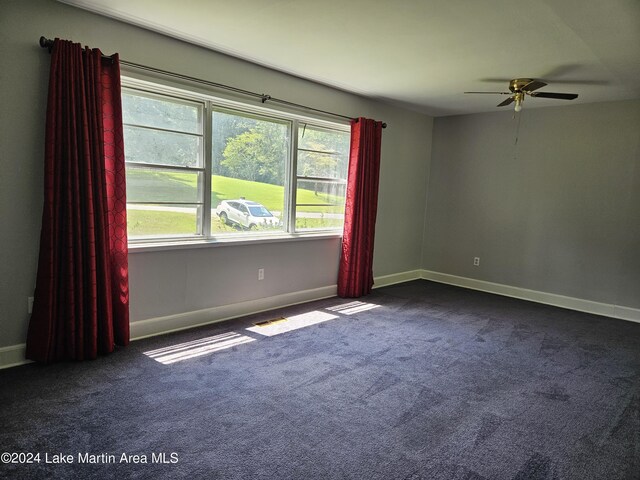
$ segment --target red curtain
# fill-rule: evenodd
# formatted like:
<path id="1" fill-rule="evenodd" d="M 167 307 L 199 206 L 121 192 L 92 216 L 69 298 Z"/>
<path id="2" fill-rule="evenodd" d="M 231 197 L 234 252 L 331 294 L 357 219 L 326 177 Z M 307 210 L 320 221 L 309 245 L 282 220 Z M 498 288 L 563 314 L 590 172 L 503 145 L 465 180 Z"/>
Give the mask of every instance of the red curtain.
<path id="1" fill-rule="evenodd" d="M 373 272 L 372 268 L 379 179 L 381 139 L 382 133 L 382 122 L 362 118 L 351 122 L 351 141 L 343 239 L 338 280 L 338 296 L 345 298 L 356 298 L 370 293 L 373 285 Z"/>
<path id="2" fill-rule="evenodd" d="M 27 337 L 27 358 L 46 363 L 64 359 L 80 360 L 96 358 L 99 354 L 113 351 L 115 344 L 126 345 L 129 341 L 129 308 L 125 177 L 119 65 L 118 55 L 105 58 L 100 51 L 62 40 L 56 39 L 52 48 L 46 123 L 44 198 L 39 260 L 33 310 Z"/>

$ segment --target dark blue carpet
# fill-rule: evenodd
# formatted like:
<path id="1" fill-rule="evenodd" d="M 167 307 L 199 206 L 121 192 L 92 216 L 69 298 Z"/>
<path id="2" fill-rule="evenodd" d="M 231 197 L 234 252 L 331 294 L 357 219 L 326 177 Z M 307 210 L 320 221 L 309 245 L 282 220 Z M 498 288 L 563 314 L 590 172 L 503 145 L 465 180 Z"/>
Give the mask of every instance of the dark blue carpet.
<path id="1" fill-rule="evenodd" d="M 350 300 L 330 299 L 166 336 L 143 340 L 98 361 L 47 366 L 29 365 L 0 372 L 0 451 L 40 453 L 40 464 L 0 464 L 0 478 L 40 478 L 349 479 L 470 479 L 640 479 L 640 324 L 611 319 L 423 281 L 379 289 L 353 306 Z M 283 316 L 291 320 L 263 328 L 287 328 L 296 319 L 333 319 L 270 337 L 260 334 L 260 327 L 248 330 L 255 322 Z M 45 455 L 72 455 L 72 465 L 45 464 Z M 122 454 L 133 455 L 148 463 L 123 463 Z M 195 342 L 178 350 L 174 345 Z M 231 348 L 208 351 L 235 343 Z M 100 464 L 79 463 L 94 460 Z"/>

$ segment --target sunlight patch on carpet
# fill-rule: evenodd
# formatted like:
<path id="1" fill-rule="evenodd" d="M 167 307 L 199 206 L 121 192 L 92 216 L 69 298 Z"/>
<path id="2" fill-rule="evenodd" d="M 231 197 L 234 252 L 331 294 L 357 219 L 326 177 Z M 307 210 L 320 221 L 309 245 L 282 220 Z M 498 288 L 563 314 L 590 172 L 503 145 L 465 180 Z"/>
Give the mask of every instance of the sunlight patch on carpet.
<path id="1" fill-rule="evenodd" d="M 266 336 L 272 336 L 320 323 L 338 318 L 336 315 L 318 311 L 312 311 L 307 313 L 286 317 L 286 319 L 279 319 L 278 321 L 266 322 L 266 324 L 256 325 L 246 330 Z"/>
<path id="2" fill-rule="evenodd" d="M 166 365 L 185 360 L 209 354 L 249 342 L 255 341 L 256 339 L 234 332 L 230 332 L 196 340 L 149 351 L 143 353 L 154 360 Z"/>
<path id="3" fill-rule="evenodd" d="M 380 307 L 380 305 L 358 301 L 355 301 L 344 304 L 341 304 L 330 307 L 326 307 L 326 310 L 334 311 L 341 314 L 350 315 L 358 313 Z"/>

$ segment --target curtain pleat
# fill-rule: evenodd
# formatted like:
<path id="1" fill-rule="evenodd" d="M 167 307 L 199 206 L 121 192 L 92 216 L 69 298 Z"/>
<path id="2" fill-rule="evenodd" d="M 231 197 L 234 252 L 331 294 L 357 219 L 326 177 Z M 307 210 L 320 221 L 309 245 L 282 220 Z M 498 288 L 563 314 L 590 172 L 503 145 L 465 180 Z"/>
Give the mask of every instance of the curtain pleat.
<path id="1" fill-rule="evenodd" d="M 373 257 L 378 197 L 382 123 L 363 118 L 351 122 L 351 141 L 342 248 L 338 279 L 338 296 L 346 298 L 356 298 L 370 293 L 373 285 Z"/>
<path id="2" fill-rule="evenodd" d="M 66 359 L 77 360 L 92 359 L 101 354 L 113 351 L 115 344 L 125 345 L 129 343 L 128 272 L 126 221 L 126 194 L 121 106 L 119 61 L 118 55 L 105 59 L 98 49 L 83 48 L 78 44 L 56 39 L 52 48 L 46 123 L 44 198 L 39 259 L 33 310 L 27 337 L 27 358 L 46 363 Z"/>

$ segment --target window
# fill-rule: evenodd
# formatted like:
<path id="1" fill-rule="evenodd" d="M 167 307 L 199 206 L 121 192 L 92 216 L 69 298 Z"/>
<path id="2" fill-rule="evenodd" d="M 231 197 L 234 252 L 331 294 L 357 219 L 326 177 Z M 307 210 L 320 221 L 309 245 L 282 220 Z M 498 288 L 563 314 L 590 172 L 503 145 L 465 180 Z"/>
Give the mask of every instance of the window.
<path id="1" fill-rule="evenodd" d="M 305 125 L 298 132 L 298 136 L 295 217 L 296 229 L 307 230 L 318 228 L 341 228 L 343 224 L 350 137 L 349 132 L 342 132 Z"/>
<path id="2" fill-rule="evenodd" d="M 203 154 L 203 105 L 150 94 L 124 90 L 122 96 L 126 166 L 128 234 L 131 238 L 161 236 L 184 236 L 203 235 L 202 223 L 204 202 L 204 180 L 205 172 Z"/>
<path id="3" fill-rule="evenodd" d="M 255 231 L 268 232 L 280 232 L 285 231 L 286 168 L 289 163 L 291 138 L 291 122 L 245 114 L 237 111 L 214 109 L 211 115 L 212 131 L 212 202 L 211 231 L 212 235 L 224 235 Z"/>
<path id="4" fill-rule="evenodd" d="M 348 126 L 268 110 L 210 97 L 123 79 L 123 114 L 127 181 L 128 231 L 130 241 L 233 238 L 261 238 L 265 235 L 327 231 L 340 232 L 343 224 L 346 181 L 350 135 Z"/>

